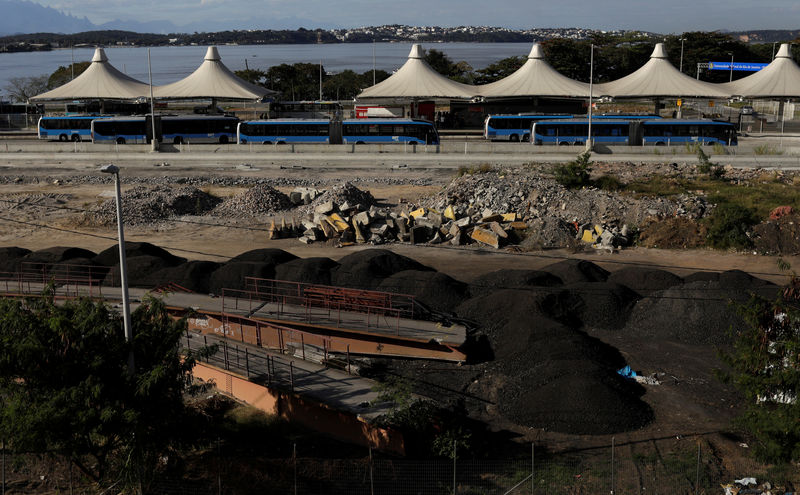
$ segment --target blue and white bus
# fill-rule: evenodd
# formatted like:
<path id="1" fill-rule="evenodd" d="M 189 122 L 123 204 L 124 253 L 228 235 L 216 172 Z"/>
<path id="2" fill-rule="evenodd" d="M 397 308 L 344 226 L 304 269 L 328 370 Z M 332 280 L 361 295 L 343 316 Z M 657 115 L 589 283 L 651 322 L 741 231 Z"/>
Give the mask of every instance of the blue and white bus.
<path id="1" fill-rule="evenodd" d="M 330 143 L 330 121 L 326 119 L 276 119 L 272 120 L 240 121 L 238 128 L 238 144 L 252 143 L 275 144 L 300 143 Z"/>
<path id="2" fill-rule="evenodd" d="M 236 131 L 239 121 L 236 117 L 220 116 L 190 115 L 192 116 L 156 116 L 156 134 L 158 142 L 170 142 L 174 144 L 191 143 L 216 143 L 225 144 L 234 142 L 236 138 Z M 152 124 L 149 116 L 117 117 L 93 121 L 91 131 L 92 141 L 96 143 L 109 142 L 120 144 L 133 144 L 150 142 L 152 135 Z"/>
<path id="3" fill-rule="evenodd" d="M 648 145 L 660 146 L 690 143 L 698 143 L 704 145 L 719 144 L 733 146 L 738 144 L 735 126 L 731 123 L 707 120 L 654 119 L 650 120 L 623 120 L 601 119 L 592 123 L 592 137 L 594 142 L 600 144 L 637 146 Z M 582 145 L 586 142 L 589 130 L 589 119 L 565 119 L 535 122 L 530 130 L 535 145 Z"/>
<path id="4" fill-rule="evenodd" d="M 585 115 L 575 116 L 567 114 L 519 114 L 515 115 L 488 115 L 484 123 L 484 130 L 483 135 L 484 139 L 495 141 L 527 142 L 530 138 L 530 130 L 533 123 L 545 120 L 560 120 L 578 118 L 585 118 Z M 610 119 L 642 120 L 657 119 L 661 117 L 654 115 L 615 115 L 596 115 L 592 118 L 601 120 Z"/>
<path id="5" fill-rule="evenodd" d="M 91 116 L 84 115 L 80 116 L 44 116 L 39 119 L 38 124 L 38 138 L 44 140 L 58 140 L 63 142 L 72 141 L 78 142 L 91 140 L 91 125 L 93 120 L 107 118 L 106 116 Z"/>
<path id="6" fill-rule="evenodd" d="M 276 144 L 307 144 L 311 143 L 346 144 L 385 144 L 396 143 L 419 144 L 439 144 L 439 135 L 431 122 L 415 119 L 351 119 L 340 122 L 330 121 L 322 119 L 276 119 L 240 122 L 238 130 L 238 142 L 242 144 L 253 143 Z"/>
<path id="7" fill-rule="evenodd" d="M 367 144 L 397 143 L 418 144 L 427 144 L 434 145 L 439 144 L 439 135 L 433 124 L 429 121 L 418 119 L 350 119 L 342 122 L 342 143 Z"/>

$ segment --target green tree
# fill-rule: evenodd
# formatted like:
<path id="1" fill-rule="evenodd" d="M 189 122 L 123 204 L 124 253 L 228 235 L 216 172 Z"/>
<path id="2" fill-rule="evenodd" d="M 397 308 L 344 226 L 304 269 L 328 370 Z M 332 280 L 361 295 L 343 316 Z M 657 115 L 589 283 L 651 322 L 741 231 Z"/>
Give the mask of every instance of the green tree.
<path id="1" fill-rule="evenodd" d="M 591 168 L 591 151 L 588 150 L 578 155 L 576 159 L 564 165 L 556 167 L 554 171 L 554 177 L 557 182 L 563 186 L 572 189 L 580 188 L 591 184 L 590 178 Z"/>
<path id="2" fill-rule="evenodd" d="M 282 64 L 271 67 L 267 70 L 265 82 L 267 87 L 283 94 L 284 98 L 292 101 L 311 100 L 317 100 L 319 97 L 320 73 L 322 76 L 323 85 L 326 78 L 324 68 L 321 69 L 320 64 L 302 63 L 297 63 L 293 64 Z"/>
<path id="3" fill-rule="evenodd" d="M 470 84 L 473 78 L 473 68 L 467 63 L 463 61 L 457 62 L 453 62 L 444 52 L 434 49 L 430 49 L 426 51 L 424 59 L 431 67 L 439 73 L 455 81 Z"/>
<path id="4" fill-rule="evenodd" d="M 255 69 L 247 69 L 243 70 L 234 71 L 235 75 L 253 84 L 259 85 L 263 86 L 267 78 L 267 74 L 263 71 Z"/>
<path id="5" fill-rule="evenodd" d="M 88 61 L 74 63 L 67 66 L 61 66 L 49 76 L 47 83 L 48 88 L 51 89 L 61 86 L 69 82 L 73 79 L 73 68 L 74 70 L 74 77 L 77 77 L 85 71 L 92 63 Z"/>
<path id="6" fill-rule="evenodd" d="M 797 461 L 800 457 L 800 365 L 800 279 L 794 276 L 792 282 L 774 302 L 754 295 L 749 302 L 739 307 L 740 314 L 744 317 L 747 324 L 746 328 L 736 334 L 733 349 L 721 355 L 722 359 L 730 368 L 730 372 L 722 374 L 723 379 L 733 384 L 744 396 L 744 412 L 735 422 L 755 438 L 751 449 L 755 456 L 764 462 Z"/>
<path id="7" fill-rule="evenodd" d="M 49 89 L 47 85 L 48 76 L 44 74 L 38 76 L 9 78 L 9 84 L 5 85 L 5 90 L 13 101 L 21 102 L 25 103 L 32 97 L 42 93 Z"/>
<path id="8" fill-rule="evenodd" d="M 518 56 L 511 56 L 503 59 L 487 66 L 486 68 L 477 70 L 474 79 L 474 84 L 485 84 L 497 81 L 510 75 L 520 68 L 525 63 L 526 58 Z"/>
<path id="9" fill-rule="evenodd" d="M 16 451 L 58 454 L 71 461 L 88 478 L 102 485 L 118 482 L 137 491 L 152 478 L 160 457 L 189 438 L 185 425 L 189 416 L 183 400 L 195 361 L 195 355 L 182 356 L 178 345 L 185 330 L 185 320 L 173 320 L 160 300 L 147 297 L 132 315 L 134 338 L 132 344 L 125 341 L 120 317 L 103 304 L 85 298 L 56 305 L 52 286 L 41 296 L 20 300 L 0 299 L 0 434 Z M 135 370 L 132 374 L 126 364 L 130 349 L 135 355 Z M 206 355 L 212 349 L 204 349 L 200 354 Z"/>

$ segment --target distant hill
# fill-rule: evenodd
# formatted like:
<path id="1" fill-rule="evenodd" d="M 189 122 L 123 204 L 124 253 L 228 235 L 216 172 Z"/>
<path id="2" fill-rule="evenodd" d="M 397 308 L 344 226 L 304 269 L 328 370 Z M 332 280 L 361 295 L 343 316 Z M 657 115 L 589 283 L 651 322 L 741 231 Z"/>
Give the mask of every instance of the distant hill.
<path id="1" fill-rule="evenodd" d="M 800 30 L 757 30 L 755 31 L 747 31 L 733 32 L 727 33 L 732 37 L 746 43 L 762 43 L 785 42 L 792 41 L 800 38 Z"/>
<path id="2" fill-rule="evenodd" d="M 59 12 L 58 10 L 25 0 L 0 0 L 0 11 L 2 15 L 0 19 L 0 35 L 9 35 L 20 33 L 42 32 L 43 31 L 59 33 L 72 33 L 97 29 L 97 27 L 86 18 L 80 18 Z"/>

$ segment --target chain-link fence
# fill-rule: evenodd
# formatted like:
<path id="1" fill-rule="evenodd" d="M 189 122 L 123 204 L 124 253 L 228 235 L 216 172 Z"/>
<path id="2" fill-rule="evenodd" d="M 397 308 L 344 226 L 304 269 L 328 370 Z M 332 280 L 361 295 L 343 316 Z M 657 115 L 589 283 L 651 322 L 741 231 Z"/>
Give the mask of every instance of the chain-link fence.
<path id="1" fill-rule="evenodd" d="M 30 130 L 37 130 L 38 121 L 41 115 L 35 114 L 26 114 L 16 113 L 14 114 L 0 114 L 0 130 L 21 130 L 25 129 Z"/>
<path id="2" fill-rule="evenodd" d="M 723 485 L 744 477 L 755 477 L 759 484 L 769 481 L 772 494 L 781 494 L 791 490 L 791 483 L 800 483 L 799 471 L 791 465 L 778 467 L 759 464 L 747 458 L 721 460 L 716 452 L 687 441 L 687 448 L 662 452 L 657 448 L 621 457 L 613 449 L 605 449 L 601 455 L 569 455 L 496 460 L 437 459 L 427 460 L 390 459 L 327 459 L 300 457 L 280 458 L 247 457 L 224 454 L 225 449 L 208 451 L 180 476 L 159 476 L 142 488 L 144 493 L 167 495 L 218 495 L 257 494 L 330 495 L 585 495 L 605 494 L 616 495 L 690 495 L 725 494 Z M 7 452 L 3 458 L 3 493 L 95 493 L 103 491 L 86 483 L 75 468 L 55 458 L 38 456 L 15 456 Z M 762 493 L 752 489 L 747 493 Z"/>

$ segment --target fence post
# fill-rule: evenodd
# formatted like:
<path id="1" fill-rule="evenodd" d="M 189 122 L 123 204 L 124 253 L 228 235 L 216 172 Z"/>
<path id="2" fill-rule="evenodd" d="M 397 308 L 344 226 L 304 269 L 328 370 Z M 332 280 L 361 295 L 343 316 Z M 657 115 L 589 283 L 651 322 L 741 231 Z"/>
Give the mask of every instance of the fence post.
<path id="1" fill-rule="evenodd" d="M 614 495 L 614 487 L 615 489 L 614 480 L 615 475 L 614 471 L 614 467 L 615 445 L 615 437 L 612 437 L 611 454 L 611 486 L 610 495 Z"/>
<path id="2" fill-rule="evenodd" d="M 205 335 L 203 335 L 204 345 L 204 347 L 208 348 L 207 336 Z M 210 355 L 207 355 L 206 358 L 206 362 L 209 363 L 210 361 Z"/>
<path id="3" fill-rule="evenodd" d="M 699 487 L 700 470 L 701 462 L 701 447 L 700 440 L 698 439 L 697 462 L 696 474 L 695 491 L 695 495 L 698 495 Z"/>
<path id="4" fill-rule="evenodd" d="M 290 361 L 290 386 L 292 391 L 294 391 L 294 378 L 293 367 L 293 363 L 294 362 Z"/>
<path id="5" fill-rule="evenodd" d="M 453 442 L 453 495 L 456 495 L 456 477 L 457 457 L 457 448 L 456 439 L 454 439 Z"/>
<path id="6" fill-rule="evenodd" d="M 535 451 L 535 444 L 531 442 L 531 495 L 533 495 L 535 488 L 535 455 L 534 457 Z"/>
<path id="7" fill-rule="evenodd" d="M 296 447 L 296 443 L 294 443 L 293 446 L 293 459 L 294 481 L 294 495 L 297 495 L 297 462 Z"/>
<path id="8" fill-rule="evenodd" d="M 223 353 L 225 369 L 229 371 L 229 360 L 228 351 L 227 340 L 223 340 Z"/>
<path id="9" fill-rule="evenodd" d="M 351 373 L 350 354 L 350 345 L 348 344 L 346 349 L 347 353 L 346 355 L 347 357 L 347 370 L 348 374 L 353 374 Z"/>
<path id="10" fill-rule="evenodd" d="M 246 375 L 249 380 L 250 371 L 249 370 L 249 349 L 247 348 L 245 348 L 245 352 L 246 370 Z"/>
<path id="11" fill-rule="evenodd" d="M 373 464 L 372 449 L 370 445 L 369 450 L 369 458 L 370 480 L 370 495 L 374 495 L 374 487 L 373 468 Z"/>

